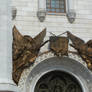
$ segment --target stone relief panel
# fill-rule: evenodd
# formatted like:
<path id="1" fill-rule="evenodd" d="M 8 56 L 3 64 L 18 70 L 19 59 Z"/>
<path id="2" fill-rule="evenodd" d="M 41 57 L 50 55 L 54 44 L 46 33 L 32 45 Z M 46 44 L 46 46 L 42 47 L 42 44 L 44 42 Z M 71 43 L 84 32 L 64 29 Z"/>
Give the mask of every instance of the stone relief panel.
<path id="1" fill-rule="evenodd" d="M 78 61 L 84 65 L 86 68 L 88 64 L 88 68 L 92 69 L 91 68 L 91 56 L 89 59 L 89 55 L 90 57 L 92 53 L 90 53 L 92 50 L 92 49 L 89 44 L 89 43 L 90 42 L 86 43 L 81 39 L 77 37 L 68 31 L 65 32 L 58 36 L 55 35 L 51 37 L 53 38 L 52 40 L 50 36 L 50 39 L 46 41 L 40 46 L 39 45 L 38 47 L 39 43 L 39 42 L 41 39 L 39 39 L 39 38 L 39 34 L 36 38 L 36 41 L 34 42 L 38 43 L 38 44 L 38 45 L 36 43 L 33 47 L 36 46 L 34 51 L 37 50 L 41 51 L 38 49 L 36 48 L 41 47 L 43 46 L 48 42 L 50 43 L 48 47 L 47 45 L 48 50 L 47 52 L 39 53 L 35 59 L 34 63 L 28 67 L 24 68 L 24 71 L 23 70 L 23 69 L 22 69 L 23 73 L 21 71 L 22 75 L 20 74 L 22 76 L 18 76 L 21 77 L 21 80 L 18 81 L 20 81 L 19 84 L 20 89 L 22 89 L 22 91 L 25 90 L 26 83 L 29 75 L 30 75 L 31 71 L 33 71 L 36 66 L 40 63 L 44 62 L 44 60 L 50 59 L 52 57 L 54 58 L 55 57 L 59 59 L 61 59 L 65 57 L 67 58 L 67 60 L 68 62 L 68 59 L 72 58 L 74 61 L 75 62 L 79 63 L 78 62 Z M 28 92 L 27 90 L 31 90 L 29 89 L 31 84 L 28 81 L 27 85 L 26 90 Z M 67 37 L 58 37 L 61 36 L 63 34 L 64 34 L 67 33 Z M 29 36 L 25 36 L 24 35 L 24 39 L 26 37 L 27 40 L 30 41 Z M 46 35 L 46 32 L 45 33 L 43 36 L 42 35 L 41 33 L 40 36 L 42 36 L 42 40 L 43 40 L 44 36 Z M 68 42 L 69 38 L 71 40 L 72 44 L 70 44 L 69 40 Z M 77 51 L 73 52 L 74 50 L 74 49 L 78 51 L 76 52 Z M 67 65 L 67 62 L 64 65 L 64 66 Z M 31 47 L 30 47 L 32 51 L 33 48 Z M 33 54 L 33 51 L 30 55 L 32 56 L 31 54 Z M 64 67 L 65 69 L 68 67 Z M 34 71 L 34 73 L 36 72 L 38 71 Z M 18 62 L 19 64 L 20 59 Z M 38 74 L 40 71 L 39 69 Z M 31 77 L 33 78 L 36 76 Z M 21 57 L 24 58 L 24 57 L 25 56 Z M 27 60 L 24 61 L 27 62 Z M 38 78 L 40 76 L 39 74 Z M 38 38 L 39 40 L 39 41 L 38 42 Z M 70 67 L 71 69 L 71 64 Z M 77 66 L 73 67 L 74 68 Z M 22 68 L 23 68 L 24 67 L 20 67 Z M 52 69 L 54 68 L 53 66 Z M 45 28 L 45 32 L 46 30 Z M 17 37 L 16 39 L 18 39 Z M 88 55 L 87 53 L 88 51 Z M 23 61 L 22 59 L 21 61 Z M 85 60 L 85 64 L 84 62 Z M 14 63 L 16 63 L 15 61 Z M 74 70 L 76 70 L 75 68 Z M 20 47 L 21 49 L 21 46 Z M 80 65 L 79 66 L 80 68 Z M 47 67 L 48 69 L 48 66 Z M 16 80 L 16 77 L 15 78 Z"/>
<path id="2" fill-rule="evenodd" d="M 35 66 L 41 62 L 42 62 L 46 59 L 48 59 L 52 57 L 55 57 L 53 53 L 49 52 L 51 53 L 43 54 L 43 55 L 38 57 L 35 62 L 33 66 L 30 66 L 30 68 L 24 70 L 24 71 L 21 76 L 18 87 L 19 87 L 22 92 L 26 92 L 24 91 L 25 89 L 25 84 L 28 77 L 30 73 Z M 86 63 L 79 57 L 78 56 L 71 53 L 70 53 L 68 57 L 80 62 L 82 64 L 86 67 L 87 67 Z M 29 89 L 30 87 L 30 82 L 28 86 L 27 84 L 27 90 L 31 90 Z M 68 48 L 73 49 L 71 47 Z"/>

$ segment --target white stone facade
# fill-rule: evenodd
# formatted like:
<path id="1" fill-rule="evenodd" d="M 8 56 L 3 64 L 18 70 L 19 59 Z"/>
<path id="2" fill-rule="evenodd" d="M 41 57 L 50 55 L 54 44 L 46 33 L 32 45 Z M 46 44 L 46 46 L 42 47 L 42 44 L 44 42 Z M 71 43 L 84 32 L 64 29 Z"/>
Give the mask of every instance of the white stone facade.
<path id="1" fill-rule="evenodd" d="M 92 1 L 90 0 L 73 0 L 74 7 L 76 14 L 76 18 L 74 23 L 72 24 L 68 22 L 66 15 L 48 15 L 47 13 L 45 21 L 41 23 L 38 19 L 37 17 L 38 5 L 38 0 L 12 0 L 13 4 L 11 5 L 17 8 L 17 15 L 15 21 L 14 19 L 14 24 L 15 24 L 22 34 L 28 34 L 32 36 L 34 36 L 38 33 L 44 28 L 46 27 L 47 29 L 47 36 L 51 35 L 48 33 L 51 32 L 52 32 L 56 34 L 57 35 L 68 30 L 75 34 L 76 35 L 82 38 L 86 41 L 90 39 L 92 39 L 92 30 L 91 32 L 92 28 Z"/>
<path id="2" fill-rule="evenodd" d="M 37 16 L 37 12 L 39 9 L 39 0 L 12 0 L 12 6 L 17 8 L 17 13 L 16 17 L 13 21 L 13 25 L 17 25 L 16 26 L 20 32 L 24 35 L 29 35 L 33 37 L 36 35 L 45 28 L 47 28 L 47 33 L 46 38 L 45 40 L 49 38 L 50 34 L 49 32 L 51 32 L 57 35 L 58 35 L 66 31 L 69 31 L 86 41 L 89 41 L 87 40 L 92 39 L 92 0 L 66 0 L 69 5 L 70 2 L 71 6 L 70 9 L 74 9 L 76 13 L 76 18 L 73 24 L 69 23 L 68 18 L 67 20 L 66 14 L 61 15 L 57 14 L 53 15 L 49 14 L 46 14 L 46 18 L 45 18 L 44 22 L 40 22 Z M 49 54 L 41 56 L 43 57 L 38 57 L 36 61 L 34 66 L 30 67 L 30 68 L 25 70 L 23 73 L 19 83 L 19 86 L 22 92 L 24 90 L 25 82 L 27 78 L 28 75 L 33 68 L 38 63 L 43 60 L 47 58 L 53 57 L 53 54 L 51 53 Z M 69 57 L 81 62 L 83 64 L 86 66 L 86 65 L 81 59 L 81 58 L 75 55 L 69 55 Z M 41 52 L 48 50 L 48 43 L 46 46 L 41 49 Z M 41 8 L 44 6 L 45 8 L 45 5 L 42 5 Z M 45 2 L 47 1 L 43 0 L 41 0 Z M 67 11 L 68 9 L 68 5 L 67 6 Z M 38 60 L 39 62 L 37 62 Z"/>
<path id="3" fill-rule="evenodd" d="M 5 91 L 12 92 L 18 92 L 17 86 L 15 85 L 12 79 L 12 37 L 13 39 L 12 34 L 12 25 L 11 14 L 12 16 L 11 9 L 12 11 L 11 4 L 11 0 L 0 0 L 0 92 L 7 92 Z"/>

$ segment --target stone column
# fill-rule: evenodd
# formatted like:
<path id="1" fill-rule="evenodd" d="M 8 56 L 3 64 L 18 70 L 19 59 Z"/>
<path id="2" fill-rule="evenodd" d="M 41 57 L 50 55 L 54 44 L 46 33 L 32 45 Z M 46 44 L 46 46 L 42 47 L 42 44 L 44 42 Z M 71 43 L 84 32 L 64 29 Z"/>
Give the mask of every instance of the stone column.
<path id="1" fill-rule="evenodd" d="M 18 92 L 18 90 L 15 84 L 13 83 L 12 78 L 12 33 L 11 18 L 12 20 L 11 15 L 11 0 L 0 0 L 0 92 L 3 92 L 1 91 L 5 92 L 9 91 L 10 92 Z"/>

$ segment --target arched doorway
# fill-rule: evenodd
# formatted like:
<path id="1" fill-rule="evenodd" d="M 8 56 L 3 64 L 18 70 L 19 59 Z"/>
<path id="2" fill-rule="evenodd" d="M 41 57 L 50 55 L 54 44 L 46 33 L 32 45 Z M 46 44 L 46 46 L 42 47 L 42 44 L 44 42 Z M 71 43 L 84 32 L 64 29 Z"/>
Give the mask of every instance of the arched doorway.
<path id="1" fill-rule="evenodd" d="M 83 65 L 77 61 L 73 59 L 66 57 L 51 57 L 53 58 L 49 58 L 42 61 L 37 64 L 34 64 L 36 65 L 32 67 L 34 68 L 31 68 L 30 72 L 27 78 L 25 83 L 25 87 L 23 92 L 52 92 L 50 91 L 48 91 L 48 89 L 52 89 L 52 91 L 53 92 L 92 92 L 91 85 L 92 87 L 92 75 L 90 71 Z M 46 81 L 49 80 L 47 83 L 47 84 L 44 84 L 44 81 Z M 50 86 L 49 87 L 49 88 L 48 87 L 48 82 Z M 41 85 L 42 82 L 44 85 Z M 62 86 L 59 85 L 63 84 L 62 85 Z M 55 87 L 56 89 L 53 88 Z M 63 83 L 64 81 L 64 85 Z M 57 81 L 59 82 L 56 82 Z M 69 83 L 71 84 L 68 84 Z"/>
<path id="2" fill-rule="evenodd" d="M 34 92 L 82 92 L 82 90 L 81 86 L 77 80 L 76 79 L 76 78 L 67 73 L 60 71 L 53 71 L 51 72 L 50 72 L 42 76 L 38 81 L 35 87 L 35 88 Z"/>

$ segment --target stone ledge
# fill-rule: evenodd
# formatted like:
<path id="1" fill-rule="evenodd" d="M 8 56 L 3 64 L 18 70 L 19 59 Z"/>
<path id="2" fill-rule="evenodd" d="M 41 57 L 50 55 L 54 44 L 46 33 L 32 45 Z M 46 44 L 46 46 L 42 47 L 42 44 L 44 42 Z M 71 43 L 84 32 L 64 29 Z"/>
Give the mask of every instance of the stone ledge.
<path id="1" fill-rule="evenodd" d="M 0 92 L 20 92 L 18 88 L 14 83 L 10 84 L 11 83 L 0 83 Z"/>

